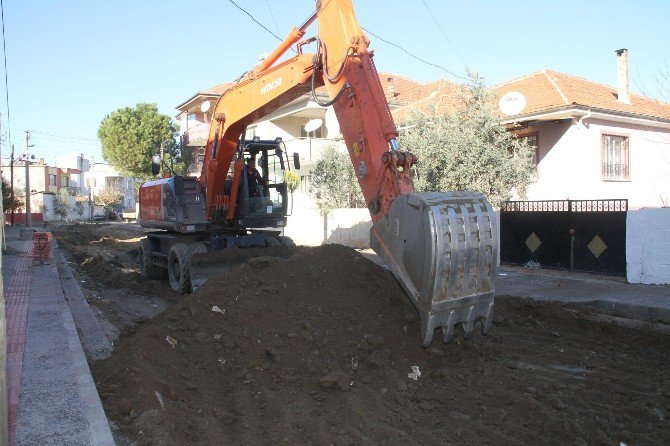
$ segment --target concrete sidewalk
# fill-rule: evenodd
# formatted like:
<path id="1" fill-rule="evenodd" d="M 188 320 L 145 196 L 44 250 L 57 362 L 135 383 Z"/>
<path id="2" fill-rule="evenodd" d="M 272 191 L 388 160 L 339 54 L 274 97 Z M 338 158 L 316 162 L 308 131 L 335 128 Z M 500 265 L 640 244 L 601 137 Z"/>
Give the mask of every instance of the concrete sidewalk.
<path id="1" fill-rule="evenodd" d="M 34 264 L 32 257 L 33 240 L 20 240 L 18 228 L 6 228 L 7 254 L 3 255 L 3 269 L 8 322 L 8 376 L 10 416 L 9 423 L 10 445 L 113 445 L 114 441 L 90 372 L 71 312 L 65 297 L 56 265 L 53 259 L 43 264 Z"/>
<path id="2" fill-rule="evenodd" d="M 630 284 L 621 278 L 548 269 L 503 266 L 498 268 L 495 286 L 496 296 L 515 296 L 526 297 L 538 300 L 588 304 L 596 313 L 630 319 L 653 324 L 659 323 L 664 325 L 660 331 L 665 332 L 670 331 L 670 285 L 652 285 Z M 382 266 L 386 267 L 380 257 L 370 249 L 358 251 L 365 257 Z"/>
<path id="3" fill-rule="evenodd" d="M 670 285 L 647 285 L 626 283 L 623 279 L 605 276 L 535 268 L 513 267 L 500 267 L 496 280 L 496 295 L 502 296 L 507 295 L 527 297 L 539 300 L 573 303 L 586 303 L 597 311 L 607 314 L 653 323 L 670 324 Z"/>

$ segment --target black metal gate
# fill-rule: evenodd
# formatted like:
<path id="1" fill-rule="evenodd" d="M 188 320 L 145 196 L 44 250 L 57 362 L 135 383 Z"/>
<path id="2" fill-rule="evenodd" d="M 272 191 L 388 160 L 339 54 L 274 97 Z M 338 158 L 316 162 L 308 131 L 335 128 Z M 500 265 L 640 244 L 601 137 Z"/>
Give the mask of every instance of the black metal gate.
<path id="1" fill-rule="evenodd" d="M 504 203 L 501 209 L 500 240 L 501 262 L 515 264 L 534 264 L 542 267 L 566 269 L 604 274 L 626 276 L 626 229 L 627 199 L 616 200 L 561 200 L 539 201 L 509 201 Z"/>

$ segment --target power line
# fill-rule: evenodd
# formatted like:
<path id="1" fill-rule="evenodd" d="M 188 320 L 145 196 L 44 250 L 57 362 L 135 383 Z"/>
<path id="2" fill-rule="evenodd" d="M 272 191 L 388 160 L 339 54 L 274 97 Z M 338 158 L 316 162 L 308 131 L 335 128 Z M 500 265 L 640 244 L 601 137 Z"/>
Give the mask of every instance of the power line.
<path id="1" fill-rule="evenodd" d="M 422 1 L 428 12 L 430 14 L 438 28 L 444 37 L 455 53 L 459 58 L 465 67 L 467 68 L 467 64 L 456 48 L 448 37 L 432 12 L 429 7 L 425 0 Z"/>
<path id="2" fill-rule="evenodd" d="M 440 65 L 430 62 L 415 55 L 411 53 L 407 50 L 401 46 L 390 41 L 386 40 L 378 35 L 367 29 L 363 27 L 360 27 L 369 34 L 382 41 L 386 43 L 399 49 L 411 57 L 423 63 L 440 69 L 446 72 L 456 78 L 464 80 L 468 80 L 465 77 L 458 75 L 444 67 Z"/>
<path id="3" fill-rule="evenodd" d="M 10 112 L 9 98 L 8 79 L 7 65 L 6 48 L 5 28 L 4 21 L 4 5 L 3 0 L 0 0 L 0 5 L 2 28 L 3 50 L 4 62 L 5 80 L 6 96 L 7 118 L 7 125 L 8 139 L 11 140 Z"/>
<path id="4" fill-rule="evenodd" d="M 99 143 L 99 140 L 95 138 L 89 138 L 81 136 L 70 135 L 39 131 L 31 130 L 31 134 L 43 135 L 44 136 L 58 138 L 63 139 L 67 139 L 85 141 L 94 142 Z"/>
<path id="5" fill-rule="evenodd" d="M 43 147 L 56 149 L 59 148 L 69 148 L 73 149 L 78 147 L 94 149 L 102 147 L 99 144 L 75 141 L 71 142 L 58 140 L 53 140 L 38 138 L 32 138 L 35 142 Z"/>
<path id="6" fill-rule="evenodd" d="M 270 30 L 264 25 L 260 22 L 250 13 L 246 10 L 240 6 L 234 1 L 233 0 L 229 0 L 229 2 L 233 4 L 236 7 L 243 12 L 248 16 L 257 24 L 273 36 L 280 41 L 284 40 Z"/>
<path id="7" fill-rule="evenodd" d="M 273 12 L 271 8 L 268 0 L 265 0 L 272 19 L 278 34 L 280 31 L 275 18 Z"/>

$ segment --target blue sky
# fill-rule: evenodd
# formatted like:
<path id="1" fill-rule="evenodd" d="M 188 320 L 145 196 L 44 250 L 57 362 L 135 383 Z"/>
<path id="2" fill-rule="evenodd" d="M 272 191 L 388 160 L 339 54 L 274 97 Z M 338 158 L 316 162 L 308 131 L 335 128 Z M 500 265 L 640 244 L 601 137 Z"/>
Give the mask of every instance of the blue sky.
<path id="1" fill-rule="evenodd" d="M 101 160 L 96 134 L 100 121 L 114 109 L 142 102 L 157 103 L 161 112 L 174 116 L 174 106 L 200 90 L 234 78 L 254 64 L 261 53 L 271 51 L 278 41 L 226 0 L 192 1 L 152 0 L 59 0 L 3 0 L 8 68 L 11 140 L 21 154 L 25 129 L 33 131 L 34 152 L 51 162 L 59 154 L 84 153 Z M 460 76 L 465 76 L 465 65 L 476 68 L 490 85 L 548 68 L 615 86 L 616 80 L 614 50 L 625 47 L 630 49 L 631 85 L 633 92 L 658 94 L 654 76 L 670 62 L 670 1 L 550 1 L 353 0 L 360 24 L 384 39 L 397 43 L 413 54 L 445 68 Z M 283 37 L 292 26 L 301 24 L 314 9 L 314 0 L 235 0 L 275 33 Z M 449 73 L 418 61 L 370 35 L 378 69 L 425 81 L 441 78 L 458 81 Z M 0 109 L 4 133 L 2 157 L 7 158 L 7 113 L 4 82 L 0 82 Z M 429 8 L 447 37 L 443 35 L 425 5 Z"/>

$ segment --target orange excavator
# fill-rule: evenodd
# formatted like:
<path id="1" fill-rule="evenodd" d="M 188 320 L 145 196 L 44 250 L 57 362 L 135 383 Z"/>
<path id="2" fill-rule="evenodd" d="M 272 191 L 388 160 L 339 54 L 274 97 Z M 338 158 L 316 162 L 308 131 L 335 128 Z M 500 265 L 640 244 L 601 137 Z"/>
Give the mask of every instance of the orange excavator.
<path id="1" fill-rule="evenodd" d="M 315 12 L 299 27 L 294 28 L 275 50 L 222 94 L 214 108 L 200 178 L 174 176 L 145 182 L 140 189 L 140 222 L 143 227 L 158 229 L 141 241 L 139 259 L 141 272 L 149 278 L 159 278 L 167 272 L 172 288 L 183 294 L 192 291 L 190 260 L 192 255 L 230 247 L 265 246 L 291 242 L 280 233 L 286 223 L 287 203 L 285 172 L 290 163 L 280 140 L 244 140 L 247 126 L 309 92 L 320 105 L 333 107 L 372 220 L 370 244 L 395 276 L 417 309 L 422 323 L 422 344 L 426 347 L 431 343 L 435 329 L 441 328 L 444 342 L 451 340 L 456 325 L 463 324 L 465 338 L 471 336 L 475 321 L 481 321 L 483 333 L 490 329 L 494 302 L 494 280 L 497 261 L 497 239 L 495 215 L 485 196 L 470 192 L 414 192 L 411 167 L 418 161 L 411 152 L 399 149 L 398 134 L 375 67 L 369 40 L 357 22 L 351 0 L 317 0 Z M 259 161 L 263 177 L 255 182 L 247 158 Z M 306 29 L 318 19 L 318 34 L 305 39 Z M 324 103 L 317 96 L 315 90 L 324 85 L 330 100 Z M 294 45 L 296 54 L 280 62 L 281 57 Z M 308 45 L 317 48 L 313 53 L 303 52 Z"/>

